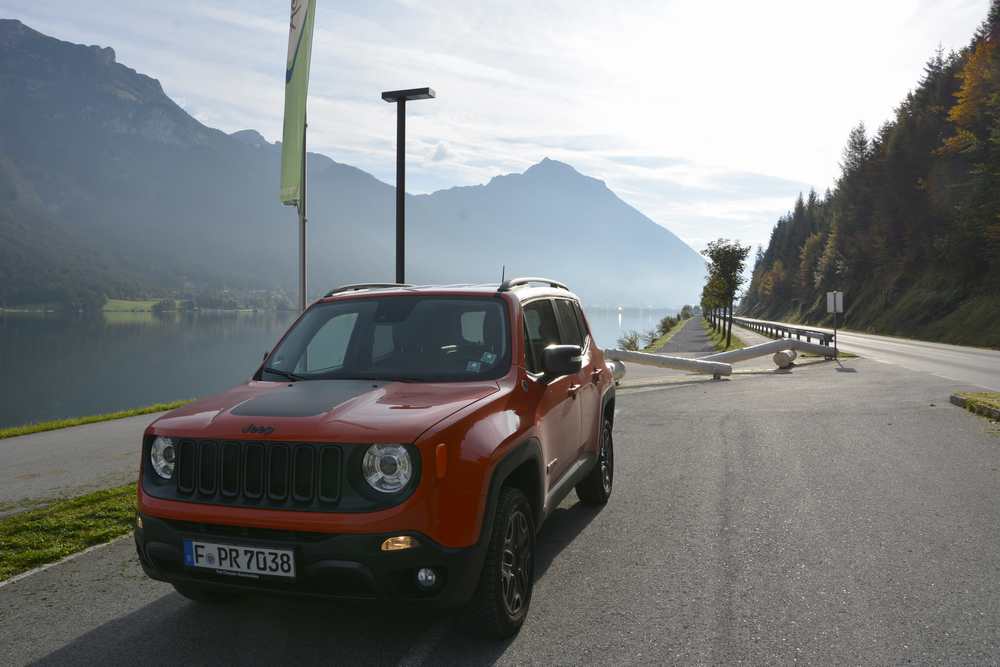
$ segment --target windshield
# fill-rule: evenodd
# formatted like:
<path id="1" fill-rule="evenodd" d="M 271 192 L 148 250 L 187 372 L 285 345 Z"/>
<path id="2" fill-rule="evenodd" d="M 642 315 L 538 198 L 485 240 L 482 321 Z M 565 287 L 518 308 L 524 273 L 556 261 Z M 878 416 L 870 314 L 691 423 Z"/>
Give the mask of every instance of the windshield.
<path id="1" fill-rule="evenodd" d="M 362 379 L 417 381 L 453 381 L 495 379 L 505 374 L 511 365 L 505 303 L 498 298 L 434 297 L 405 295 L 346 300 L 315 305 L 306 312 L 267 359 L 261 380 Z"/>

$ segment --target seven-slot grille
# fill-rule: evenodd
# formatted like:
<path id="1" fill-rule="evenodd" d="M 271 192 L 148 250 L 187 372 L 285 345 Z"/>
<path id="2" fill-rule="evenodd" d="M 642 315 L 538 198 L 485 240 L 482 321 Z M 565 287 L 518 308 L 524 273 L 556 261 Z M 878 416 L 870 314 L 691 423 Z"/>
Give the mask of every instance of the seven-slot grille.
<path id="1" fill-rule="evenodd" d="M 336 504 L 340 497 L 342 450 L 335 445 L 294 444 L 282 443 L 182 440 L 178 447 L 175 478 L 177 495 L 257 506 L 274 507 Z"/>

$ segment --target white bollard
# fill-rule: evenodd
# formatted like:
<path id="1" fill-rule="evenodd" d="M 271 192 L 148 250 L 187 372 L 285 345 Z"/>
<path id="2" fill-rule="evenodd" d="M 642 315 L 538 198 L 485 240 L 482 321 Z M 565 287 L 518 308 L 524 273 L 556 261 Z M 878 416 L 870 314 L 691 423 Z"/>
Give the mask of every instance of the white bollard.
<path id="1" fill-rule="evenodd" d="M 611 373 L 614 381 L 617 382 L 621 380 L 626 374 L 626 368 L 623 362 L 619 360 L 606 360 L 606 365 Z"/>
<path id="2" fill-rule="evenodd" d="M 772 358 L 776 366 L 781 369 L 785 369 L 790 368 L 796 355 L 794 351 L 790 350 L 783 350 L 775 353 Z"/>
<path id="3" fill-rule="evenodd" d="M 606 359 L 616 360 L 626 362 L 705 374 L 724 376 L 729 376 L 732 372 L 732 364 L 716 361 L 676 357 L 667 355 L 612 349 L 606 349 L 604 352 Z"/>

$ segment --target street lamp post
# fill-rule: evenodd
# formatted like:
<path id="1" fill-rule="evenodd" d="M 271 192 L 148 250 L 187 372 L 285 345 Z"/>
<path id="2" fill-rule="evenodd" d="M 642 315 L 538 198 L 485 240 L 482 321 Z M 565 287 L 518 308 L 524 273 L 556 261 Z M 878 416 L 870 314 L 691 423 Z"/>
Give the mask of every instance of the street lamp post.
<path id="1" fill-rule="evenodd" d="M 385 91 L 380 95 L 384 101 L 397 104 L 397 154 L 396 177 L 396 283 L 405 283 L 405 124 L 406 104 L 407 100 L 418 100 L 431 99 L 435 97 L 435 92 L 429 87 L 392 91 Z"/>

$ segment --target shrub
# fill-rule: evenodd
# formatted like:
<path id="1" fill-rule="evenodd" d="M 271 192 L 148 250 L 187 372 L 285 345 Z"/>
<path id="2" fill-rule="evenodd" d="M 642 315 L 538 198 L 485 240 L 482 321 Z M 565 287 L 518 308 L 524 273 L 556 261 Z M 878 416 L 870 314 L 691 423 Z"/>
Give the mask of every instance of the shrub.
<path id="1" fill-rule="evenodd" d="M 617 344 L 620 349 L 631 351 L 638 351 L 640 346 L 640 335 L 637 331 L 633 330 L 626 333 L 618 339 Z"/>
<path id="2" fill-rule="evenodd" d="M 677 324 L 679 320 L 671 316 L 667 316 L 661 319 L 657 327 L 658 332 L 661 336 L 667 333 Z"/>

